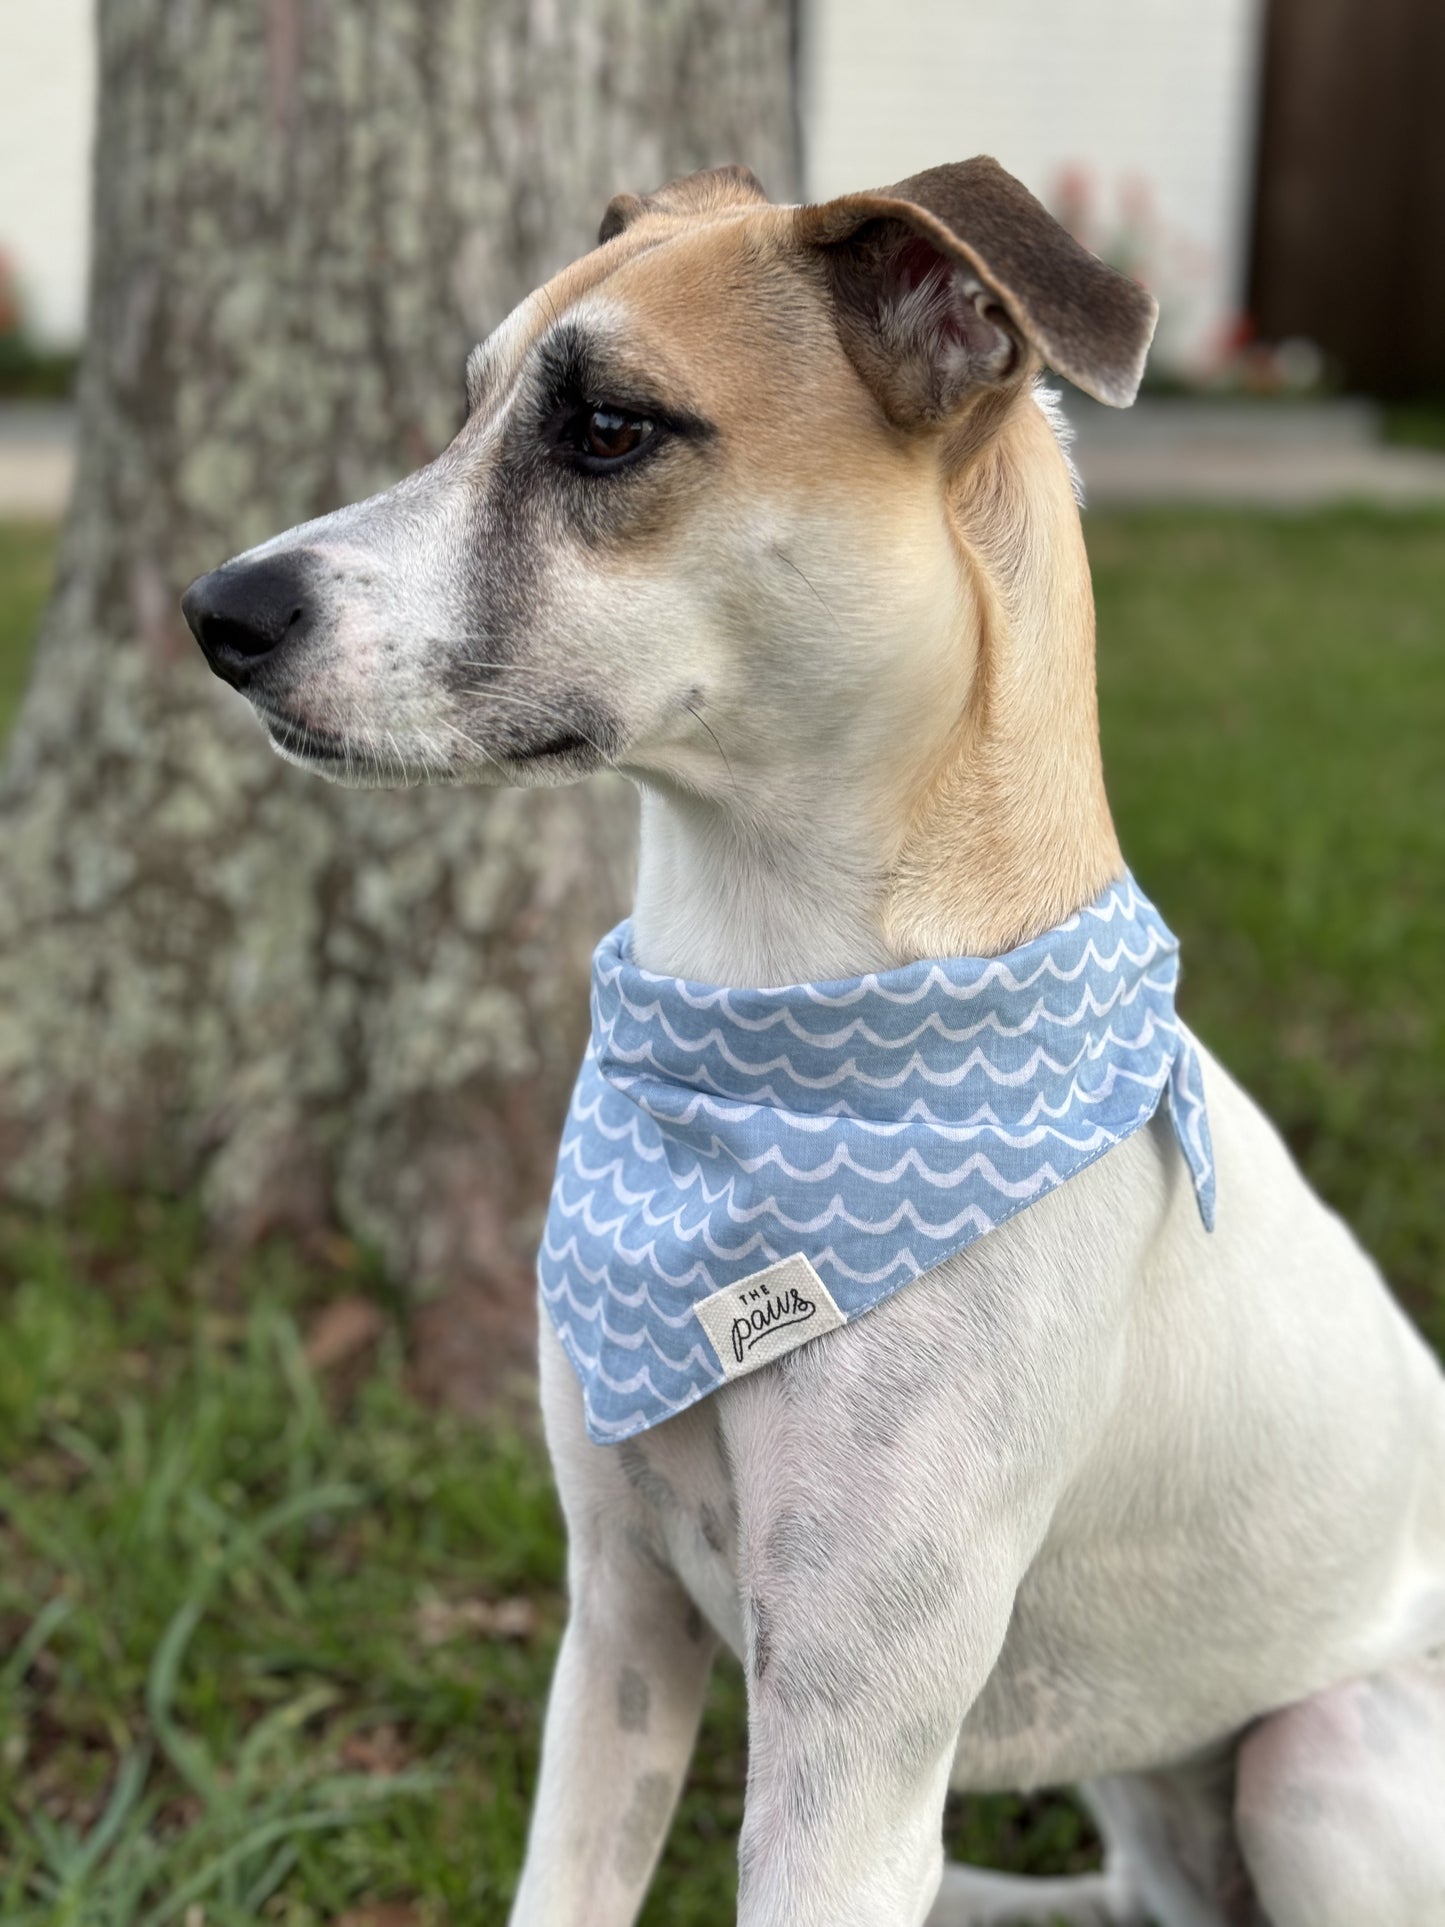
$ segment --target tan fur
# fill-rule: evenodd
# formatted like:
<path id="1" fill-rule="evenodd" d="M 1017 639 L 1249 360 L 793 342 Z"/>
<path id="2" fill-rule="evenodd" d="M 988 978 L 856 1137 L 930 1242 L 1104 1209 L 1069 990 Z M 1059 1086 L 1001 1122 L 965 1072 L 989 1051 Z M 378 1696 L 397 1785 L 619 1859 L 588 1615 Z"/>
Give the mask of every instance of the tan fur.
<path id="1" fill-rule="evenodd" d="M 882 946 L 869 963 L 1000 950 L 1054 923 L 1122 869 L 1098 764 L 1089 573 L 1066 460 L 1031 392 L 1039 355 L 1030 337 L 1018 336 L 997 375 L 986 346 L 979 381 L 967 386 L 973 297 L 964 298 L 961 401 L 935 388 L 915 338 L 929 304 L 879 287 L 902 202 L 896 190 L 805 210 L 770 205 L 743 170 L 716 170 L 613 205 L 604 242 L 531 296 L 472 361 L 475 414 L 437 470 L 480 476 L 509 395 L 542 336 L 569 318 L 608 341 L 609 365 L 640 392 L 716 426 L 706 461 L 680 451 L 665 486 L 633 490 L 560 595 L 588 635 L 645 582 L 660 629 L 688 620 L 687 581 L 724 554 L 742 599 L 767 580 L 766 674 L 786 675 L 791 649 L 801 678 L 850 673 L 866 646 L 869 680 L 887 674 L 870 703 L 907 702 L 912 721 L 889 736 L 886 758 L 862 757 L 840 807 L 857 826 L 845 864 L 857 881 L 858 910 Z M 726 674 L 702 694 L 708 726 L 647 719 L 618 762 L 647 786 L 686 792 L 748 746 L 729 742 Z M 343 662 L 318 652 L 291 702 L 305 727 L 345 734 L 371 697 L 363 612 L 356 606 Z M 738 837 L 748 875 L 776 868 L 778 815 L 775 801 L 755 823 L 742 785 L 730 795 L 717 834 Z M 426 768 L 429 742 L 467 743 L 475 722 L 418 698 L 412 757 Z M 1055 296 L 1046 274 L 1018 258 L 1036 308 Z M 786 941 L 756 967 L 791 972 L 797 953 Z M 937 216 L 915 210 L 925 247 L 948 235 Z M 396 739 L 403 715 L 394 682 L 386 702 L 388 740 Z M 1111 270 L 1073 266 L 1068 271 L 1088 290 Z M 913 388 L 928 397 L 911 418 L 899 395 Z M 856 220 L 874 240 L 849 240 Z"/>
<path id="2" fill-rule="evenodd" d="M 625 192 L 614 197 L 604 213 L 599 230 L 599 244 L 605 244 L 651 214 L 703 218 L 721 211 L 767 203 L 767 194 L 755 175 L 746 167 L 731 165 L 698 171 L 671 181 L 643 196 Z"/>
<path id="3" fill-rule="evenodd" d="M 822 291 L 792 270 L 797 245 L 790 212 L 742 200 L 687 215 L 644 213 L 607 248 L 566 270 L 546 291 L 558 313 L 594 294 L 623 304 L 638 359 L 667 390 L 689 396 L 718 422 L 735 465 L 706 486 L 734 490 L 741 508 L 762 487 L 819 490 L 828 478 L 871 499 L 880 530 L 893 524 L 902 497 L 943 491 L 961 572 L 957 655 L 974 666 L 944 754 L 919 772 L 900 766 L 896 818 L 884 834 L 897 859 L 882 880 L 885 935 L 898 961 L 929 955 L 994 954 L 1050 927 L 1122 872 L 1123 861 L 1108 808 L 1098 745 L 1093 602 L 1087 557 L 1066 457 L 1031 392 L 1032 360 L 1009 388 L 985 391 L 950 432 L 921 436 L 893 428 L 851 373 Z M 622 567 L 655 567 L 651 545 L 641 554 L 630 545 Z M 685 541 L 686 517 L 671 522 Z"/>
<path id="4" fill-rule="evenodd" d="M 917 803 L 890 886 L 885 927 L 899 956 L 994 954 L 1050 928 L 1124 870 L 1105 792 L 1098 741 L 1093 602 L 1087 558 L 1066 460 L 1039 408 L 1017 396 L 995 440 L 954 475 L 949 500 L 962 561 L 977 583 L 977 633 L 959 641 L 979 659 L 971 695 L 947 757 Z"/>

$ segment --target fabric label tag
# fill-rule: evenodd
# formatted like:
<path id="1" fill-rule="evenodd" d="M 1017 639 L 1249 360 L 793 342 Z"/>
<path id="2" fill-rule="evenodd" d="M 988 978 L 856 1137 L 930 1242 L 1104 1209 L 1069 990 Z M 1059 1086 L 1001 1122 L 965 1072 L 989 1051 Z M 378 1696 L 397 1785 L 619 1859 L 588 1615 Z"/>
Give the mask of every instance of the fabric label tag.
<path id="1" fill-rule="evenodd" d="M 728 1379 L 739 1377 L 779 1357 L 820 1334 L 840 1327 L 847 1321 L 809 1260 L 800 1254 L 782 1260 L 740 1282 L 721 1288 L 695 1305 L 696 1313 Z"/>

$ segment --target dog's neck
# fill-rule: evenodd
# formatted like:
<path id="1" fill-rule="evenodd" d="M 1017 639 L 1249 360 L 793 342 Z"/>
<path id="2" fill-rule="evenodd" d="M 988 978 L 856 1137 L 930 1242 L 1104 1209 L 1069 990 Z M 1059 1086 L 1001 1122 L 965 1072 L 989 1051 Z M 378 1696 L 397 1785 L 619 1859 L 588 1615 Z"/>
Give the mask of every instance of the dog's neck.
<path id="1" fill-rule="evenodd" d="M 1104 790 L 1098 741 L 1092 591 L 1067 462 L 1042 411 L 1028 399 L 1019 402 L 980 456 L 959 463 L 948 503 L 973 637 L 953 638 L 964 672 L 952 691 L 956 707 L 928 724 L 912 716 L 905 733 L 932 743 L 922 767 L 910 772 L 908 756 L 872 753 L 877 724 L 862 714 L 853 755 L 834 738 L 816 748 L 804 739 L 771 793 L 704 799 L 667 786 L 645 788 L 634 941 L 638 961 L 648 968 L 702 981 L 753 984 L 828 980 L 931 956 L 996 954 L 1045 930 L 1092 898 L 1124 869 Z"/>

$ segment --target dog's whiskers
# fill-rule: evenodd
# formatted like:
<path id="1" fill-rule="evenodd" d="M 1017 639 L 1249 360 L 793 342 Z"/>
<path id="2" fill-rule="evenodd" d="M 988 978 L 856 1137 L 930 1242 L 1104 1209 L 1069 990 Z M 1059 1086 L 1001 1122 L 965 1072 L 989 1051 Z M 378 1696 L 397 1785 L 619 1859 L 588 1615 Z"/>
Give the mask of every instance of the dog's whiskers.
<path id="1" fill-rule="evenodd" d="M 390 748 L 395 763 L 400 769 L 403 781 L 406 786 L 411 786 L 411 775 L 404 755 L 392 731 L 388 729 L 384 732 L 386 742 Z"/>
<path id="2" fill-rule="evenodd" d="M 799 577 L 817 600 L 832 623 L 836 632 L 840 637 L 844 633 L 833 610 L 811 579 L 778 544 L 773 544 L 773 551 L 781 561 Z"/>
<path id="3" fill-rule="evenodd" d="M 538 699 L 521 696 L 512 691 L 489 690 L 484 688 L 461 691 L 465 695 L 485 696 L 488 700 L 512 704 L 516 707 L 538 713 L 560 724 L 570 733 L 578 737 L 604 759 L 610 759 L 611 751 L 596 737 L 583 728 L 565 709 Z"/>
<path id="4" fill-rule="evenodd" d="M 441 725 L 453 736 L 473 750 L 486 762 L 500 768 L 501 764 L 499 759 L 454 723 L 445 720 Z"/>
<path id="5" fill-rule="evenodd" d="M 702 714 L 699 708 L 690 700 L 684 699 L 684 706 L 708 735 L 723 763 L 731 786 L 735 792 L 738 786 L 730 761 L 715 731 Z"/>
<path id="6" fill-rule="evenodd" d="M 506 671 L 510 673 L 525 673 L 536 675 L 545 673 L 539 666 L 530 663 L 459 657 L 457 661 L 459 667 L 470 667 L 488 671 Z"/>

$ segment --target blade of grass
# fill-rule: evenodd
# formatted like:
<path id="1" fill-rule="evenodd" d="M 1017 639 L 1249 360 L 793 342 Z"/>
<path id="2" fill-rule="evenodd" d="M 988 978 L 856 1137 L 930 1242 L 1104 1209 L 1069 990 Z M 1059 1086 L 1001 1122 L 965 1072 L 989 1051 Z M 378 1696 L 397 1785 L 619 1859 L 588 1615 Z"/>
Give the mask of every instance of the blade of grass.
<path id="1" fill-rule="evenodd" d="M 52 1635 L 72 1614 L 76 1602 L 64 1595 L 57 1595 L 47 1602 L 29 1626 L 0 1672 L 0 1690 L 14 1691 L 20 1684 L 31 1666 Z"/>
<path id="2" fill-rule="evenodd" d="M 204 1896 L 226 1871 L 270 1845 L 307 1833 L 331 1831 L 350 1823 L 369 1807 L 373 1810 L 396 1799 L 436 1790 L 435 1776 L 420 1774 L 413 1776 L 398 1775 L 382 1789 L 369 1788 L 367 1797 L 331 1811 L 305 1811 L 260 1823 L 207 1862 L 164 1901 L 145 1915 L 137 1927 L 160 1927 Z"/>

